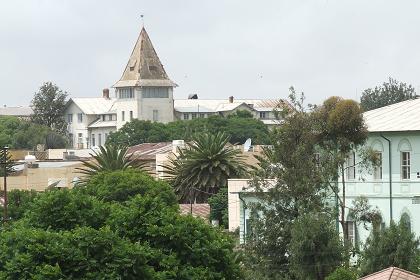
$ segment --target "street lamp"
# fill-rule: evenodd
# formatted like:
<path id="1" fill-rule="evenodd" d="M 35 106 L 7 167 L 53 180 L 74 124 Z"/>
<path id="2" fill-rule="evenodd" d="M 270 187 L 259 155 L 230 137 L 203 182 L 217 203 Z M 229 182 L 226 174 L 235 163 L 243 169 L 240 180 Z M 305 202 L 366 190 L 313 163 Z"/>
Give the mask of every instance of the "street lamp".
<path id="1" fill-rule="evenodd" d="M 4 169 L 3 168 L 4 174 L 4 193 L 3 210 L 4 208 L 3 220 L 4 224 L 7 220 L 8 218 L 8 213 L 7 209 L 8 205 L 7 192 L 7 153 L 9 148 L 6 146 L 2 148 L 3 155 L 3 159 Z"/>

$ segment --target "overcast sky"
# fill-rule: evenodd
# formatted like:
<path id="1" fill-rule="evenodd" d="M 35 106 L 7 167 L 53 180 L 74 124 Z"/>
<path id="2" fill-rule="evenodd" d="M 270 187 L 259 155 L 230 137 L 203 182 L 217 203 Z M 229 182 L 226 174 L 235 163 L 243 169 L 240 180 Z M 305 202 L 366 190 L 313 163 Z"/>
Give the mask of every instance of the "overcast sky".
<path id="1" fill-rule="evenodd" d="M 285 98 L 288 94 L 288 88 L 293 85 L 298 91 L 304 91 L 308 102 L 317 104 L 332 94 L 358 100 L 363 89 L 382 83 L 390 76 L 413 85 L 419 92 L 420 84 L 420 1 L 351 0 L 263 1 L 228 0 L 224 1 L 182 0 L 153 1 L 129 0 L 113 1 L 93 0 L 14 0 L 2 1 L 0 9 L 0 64 L 1 104 L 14 105 L 28 105 L 34 93 L 44 81 L 52 81 L 69 93 L 70 97 L 81 97 L 100 96 L 103 88 L 110 87 L 120 78 L 141 28 L 140 14 L 144 14 L 145 27 L 168 74 L 179 86 L 175 91 L 175 98 L 184 98 L 191 93 L 197 93 L 200 98 L 228 98 L 231 94 L 237 98 Z"/>

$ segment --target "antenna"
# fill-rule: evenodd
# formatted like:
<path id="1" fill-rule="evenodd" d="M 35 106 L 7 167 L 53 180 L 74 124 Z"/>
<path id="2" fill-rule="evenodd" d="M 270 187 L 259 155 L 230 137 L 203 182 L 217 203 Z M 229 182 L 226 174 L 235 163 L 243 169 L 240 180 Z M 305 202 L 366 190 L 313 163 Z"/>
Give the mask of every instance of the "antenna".
<path id="1" fill-rule="evenodd" d="M 248 138 L 243 145 L 244 147 L 244 152 L 248 152 L 250 150 L 251 146 L 251 138 Z"/>

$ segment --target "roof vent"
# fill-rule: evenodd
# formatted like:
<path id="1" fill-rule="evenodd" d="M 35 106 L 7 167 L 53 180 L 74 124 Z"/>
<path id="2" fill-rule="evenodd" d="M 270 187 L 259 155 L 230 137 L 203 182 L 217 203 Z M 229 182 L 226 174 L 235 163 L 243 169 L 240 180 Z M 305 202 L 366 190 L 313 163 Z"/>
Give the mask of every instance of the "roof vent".
<path id="1" fill-rule="evenodd" d="M 157 71 L 158 70 L 157 66 L 151 65 L 149 67 L 148 65 L 149 71 Z"/>
<path id="2" fill-rule="evenodd" d="M 233 103 L 234 99 L 233 95 L 232 97 L 231 95 L 229 98 L 229 103 Z"/>
<path id="3" fill-rule="evenodd" d="M 103 89 L 103 98 L 107 99 L 111 99 L 109 97 L 109 90 L 110 89 L 107 88 Z"/>
<path id="4" fill-rule="evenodd" d="M 196 94 L 189 94 L 188 97 L 188 99 L 198 99 L 198 95 Z"/>

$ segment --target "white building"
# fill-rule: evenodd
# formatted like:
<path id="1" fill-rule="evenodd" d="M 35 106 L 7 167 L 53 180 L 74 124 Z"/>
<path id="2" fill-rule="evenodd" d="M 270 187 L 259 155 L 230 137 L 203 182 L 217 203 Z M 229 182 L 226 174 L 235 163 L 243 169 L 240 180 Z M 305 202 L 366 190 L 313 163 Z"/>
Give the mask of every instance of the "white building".
<path id="1" fill-rule="evenodd" d="M 220 100 L 205 100 L 197 99 L 197 95 L 193 95 L 189 99 L 181 100 L 173 100 L 173 90 L 177 85 L 169 79 L 145 29 L 143 27 L 120 79 L 113 86 L 114 92 L 111 96 L 108 89 L 104 89 L 102 97 L 94 98 L 72 98 L 68 101 L 65 116 L 68 123 L 68 131 L 72 146 L 76 148 L 88 148 L 103 145 L 110 132 L 115 131 L 131 120 L 135 119 L 166 123 L 176 120 L 188 120 L 198 118 L 206 118 L 212 115 L 226 116 L 238 110 L 247 110 L 256 118 L 260 119 L 268 125 L 279 124 L 273 111 L 290 105 L 285 101 L 281 100 L 266 100 L 260 99 L 246 100 L 242 99 L 234 100 L 233 96 Z"/>
<path id="2" fill-rule="evenodd" d="M 363 115 L 368 127 L 369 135 L 366 145 L 376 151 L 381 159 L 381 165 L 374 168 L 373 172 L 368 172 L 352 166 L 358 162 L 357 153 L 351 155 L 348 160 L 349 167 L 346 171 L 346 204 L 349 208 L 355 199 L 361 196 L 367 197 L 370 205 L 379 209 L 383 225 L 388 226 L 391 220 L 398 222 L 403 219 L 409 222 L 411 229 L 416 235 L 420 237 L 420 216 L 417 215 L 420 211 L 420 99 L 416 99 L 402 102 L 367 112 Z M 250 216 L 249 204 L 258 200 L 254 192 L 248 187 L 249 181 L 245 179 L 235 179 L 228 182 L 229 209 L 229 229 L 233 231 L 239 228 L 242 243 L 247 232 L 247 222 Z M 348 209 L 345 215 L 350 230 L 349 235 L 353 242 L 364 242 L 370 233 L 370 227 L 366 230 L 363 225 L 354 223 Z"/>

